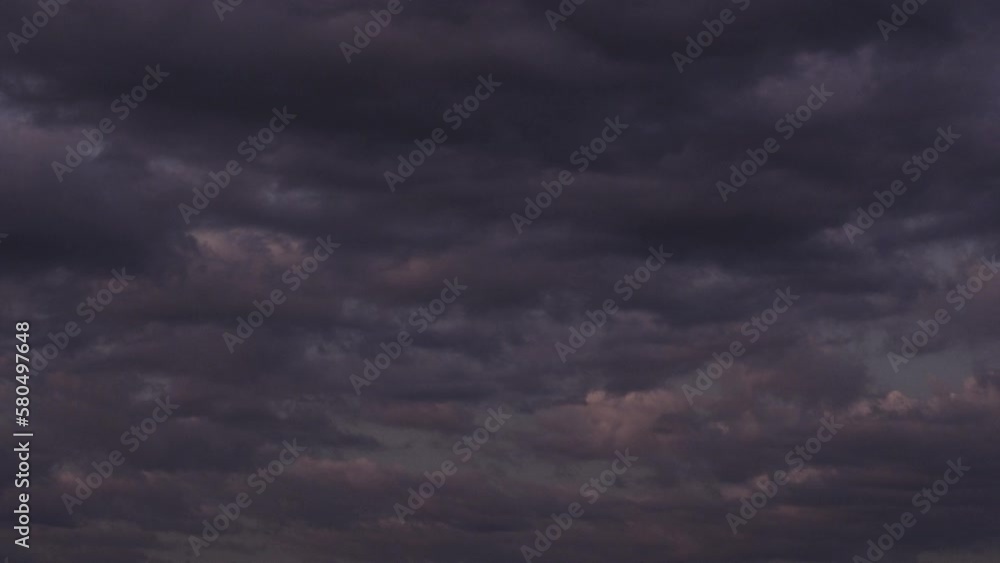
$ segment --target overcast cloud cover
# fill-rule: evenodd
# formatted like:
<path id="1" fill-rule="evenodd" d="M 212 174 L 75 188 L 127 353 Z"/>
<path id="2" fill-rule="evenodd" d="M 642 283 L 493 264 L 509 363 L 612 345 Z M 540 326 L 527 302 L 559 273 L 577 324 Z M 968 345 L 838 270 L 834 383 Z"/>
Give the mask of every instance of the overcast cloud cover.
<path id="1" fill-rule="evenodd" d="M 1000 206 L 997 4 L 986 0 L 928 0 L 893 31 L 891 0 L 702 0 L 683 2 L 586 0 L 560 22 L 558 1 L 455 2 L 402 0 L 402 11 L 348 62 L 343 48 L 387 1 L 252 0 L 222 12 L 211 0 L 70 0 L 27 42 L 0 47 L 0 248 L 4 373 L 13 373 L 14 322 L 30 321 L 32 349 L 65 344 L 32 378 L 32 549 L 4 545 L 10 561 L 79 562 L 587 563 L 610 562 L 826 563 L 852 561 L 908 510 L 917 521 L 882 559 L 896 563 L 981 563 L 999 561 L 1000 417 L 1000 276 L 993 282 Z M 792 469 L 790 479 L 746 524 L 730 524 L 763 477 Z M 196 550 L 191 541 L 241 492 L 253 501 L 209 546 Z M 912 499 L 960 459 L 970 469 L 924 514 Z M 258 495 L 247 478 L 276 459 L 291 440 L 306 449 Z M 535 558 L 523 551 L 575 501 L 585 513 Z M 437 128 L 448 137 L 400 184 L 385 178 Z M 458 470 L 412 514 L 398 515 L 413 490 L 450 460 Z M 158 398 L 180 406 L 132 451 L 121 435 L 155 412 Z M 733 21 L 680 70 L 675 56 L 727 8 Z M 224 337 L 277 289 L 284 299 L 242 343 Z M 79 506 L 65 500 L 116 449 L 125 459 Z M 183 209 L 231 160 L 242 170 L 196 215 Z M 115 127 L 70 172 L 53 170 L 105 118 Z M 39 5 L 15 0 L 0 3 L 0 31 L 18 33 Z M 843 427 L 800 467 L 785 456 L 831 421 Z M 906 189 L 862 232 L 849 228 L 897 179 Z M 585 485 L 626 452 L 637 459 L 597 498 Z M 769 157 L 735 193 L 719 188 L 750 155 Z M 903 345 L 941 309 L 949 318 L 906 359 Z M 410 341 L 376 378 L 364 371 L 403 331 Z M 571 180 L 539 215 L 525 207 L 565 171 Z M 10 477 L 0 485 L 5 528 L 12 529 L 16 490 Z M 454 445 L 484 425 L 497 429 L 475 452 Z M 240 144 L 270 125 L 283 128 L 259 151 Z M 134 108 L 115 101 L 144 82 L 156 85 Z M 809 118 L 792 129 L 778 122 L 810 100 Z M 594 161 L 573 153 L 605 133 Z M 14 402 L 13 374 L 0 384 L 4 409 Z M 938 142 L 933 165 L 905 164 Z M 453 111 L 479 88 L 474 112 Z M 59 335 L 71 321 L 80 329 L 67 342 Z M 4 446 L 4 469 L 16 466 L 12 448 Z M 606 318 L 593 333 L 584 321 Z"/>

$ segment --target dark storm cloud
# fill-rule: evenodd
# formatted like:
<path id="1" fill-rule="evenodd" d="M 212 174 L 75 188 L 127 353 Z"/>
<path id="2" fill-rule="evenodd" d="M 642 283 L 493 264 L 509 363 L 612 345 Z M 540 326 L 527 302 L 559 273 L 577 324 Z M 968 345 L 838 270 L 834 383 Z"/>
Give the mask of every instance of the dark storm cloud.
<path id="1" fill-rule="evenodd" d="M 26 45 L 0 51 L 0 165 L 6 174 L 0 218 L 4 318 L 32 321 L 32 347 L 56 346 L 70 321 L 81 329 L 32 381 L 33 422 L 40 439 L 32 476 L 35 561 L 189 561 L 189 539 L 293 438 L 310 448 L 198 560 L 510 562 L 622 450 L 641 458 L 544 556 L 546 563 L 630 560 L 776 562 L 849 561 L 959 456 L 974 469 L 892 550 L 894 560 L 950 563 L 999 554 L 991 527 L 999 459 L 988 445 L 1000 419 L 995 318 L 1000 277 L 955 312 L 946 297 L 997 252 L 996 73 L 993 3 L 930 0 L 885 42 L 876 22 L 892 15 L 892 2 L 735 2 L 617 4 L 587 0 L 553 32 L 544 14 L 558 2 L 410 3 L 348 65 L 340 46 L 388 2 L 309 1 L 240 4 L 221 21 L 209 0 L 67 3 Z M 845 428 L 734 537 L 725 516 L 832 414 Z M 503 404 L 515 416 L 402 525 L 393 510 L 483 422 L 487 409 Z M 163 395 L 182 405 L 70 516 L 61 500 L 145 418 Z M 897 375 L 885 358 L 942 306 L 954 316 Z M 725 203 L 716 186 L 771 135 L 782 147 Z M 672 56 L 727 7 L 737 12 L 735 21 L 680 74 Z M 61 183 L 51 167 L 106 117 L 117 126 Z M 437 128 L 449 137 L 392 193 L 383 177 Z M 288 298 L 232 354 L 222 339 L 276 289 Z M 511 218 L 565 169 L 574 181 L 519 235 Z M 898 178 L 909 188 L 852 243 L 843 228 Z M 555 348 L 610 298 L 619 309 L 564 363 Z M 179 211 L 232 159 L 244 169 L 188 223 Z M 915 181 L 902 166 L 950 126 L 962 137 Z M 683 391 L 736 340 L 747 349 L 691 405 Z M 822 86 L 835 93 L 789 140 L 775 126 Z M 581 173 L 575 154 L 617 116 L 629 127 Z M 268 125 L 275 107 L 297 117 L 248 163 L 239 146 Z M 403 331 L 413 339 L 359 396 L 351 384 Z M 293 288 L 285 276 L 327 235 L 342 246 Z M 169 74 L 122 120 L 114 101 L 140 84 L 149 64 Z M 78 309 L 123 268 L 136 279 L 92 318 Z M 661 246 L 673 256 L 628 298 L 615 288 Z M 481 75 L 501 84 L 454 130 L 445 113 L 474 93 Z M 786 287 L 802 299 L 751 342 L 752 326 Z M 454 278 L 470 287 L 422 330 L 418 319 Z M 1 30 L 17 32 L 38 5 L 20 0 L 0 5 Z M 16 495 L 8 483 L 0 493 L 7 507 Z"/>

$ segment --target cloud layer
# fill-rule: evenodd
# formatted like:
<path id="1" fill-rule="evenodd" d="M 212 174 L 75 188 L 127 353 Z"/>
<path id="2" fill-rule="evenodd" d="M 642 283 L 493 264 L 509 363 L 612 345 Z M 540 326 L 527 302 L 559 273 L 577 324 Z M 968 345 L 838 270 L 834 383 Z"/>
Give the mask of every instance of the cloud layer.
<path id="1" fill-rule="evenodd" d="M 516 561 L 573 501 L 586 510 L 538 559 L 547 563 L 637 561 L 775 563 L 849 561 L 909 509 L 917 526 L 891 549 L 892 561 L 934 563 L 994 561 L 1000 553 L 994 524 L 1000 457 L 989 439 L 1000 430 L 1000 277 L 993 281 L 998 229 L 996 6 L 987 2 L 929 0 L 903 22 L 890 1 L 696 1 L 682 4 L 575 2 L 547 3 L 372 3 L 306 0 L 219 7 L 225 0 L 116 1 L 65 4 L 28 40 L 0 50 L 0 167 L 6 174 L 0 211 L 0 287 L 7 322 L 30 321 L 32 348 L 41 354 L 32 382 L 34 562 L 180 562 L 195 559 L 190 539 L 242 492 L 253 501 L 196 559 L 207 562 L 241 561 L 490 563 Z M 727 519 L 765 476 L 790 468 L 786 453 L 805 446 L 829 417 L 843 425 L 780 489 L 735 535 Z M 959 458 L 972 469 L 924 515 L 912 500 Z M 125 459 L 70 515 L 65 498 L 116 449 Z M 592 503 L 580 490 L 626 450 L 640 459 Z M 248 480 L 294 440 L 308 449 L 258 494 Z M 403 522 L 395 508 L 447 461 L 457 470 Z M 3 29 L 19 34 L 39 5 L 20 0 L 0 5 Z M 343 53 L 378 10 L 399 9 L 347 62 Z M 167 396 L 180 407 L 150 433 L 141 424 Z M 486 428 L 492 408 L 512 415 L 497 432 Z M 8 480 L 0 489 L 5 506 L 13 506 L 17 491 Z M 135 426 L 144 437 L 132 451 L 125 437 Z M 0 394 L 13 403 L 14 382 L 8 378 Z"/>

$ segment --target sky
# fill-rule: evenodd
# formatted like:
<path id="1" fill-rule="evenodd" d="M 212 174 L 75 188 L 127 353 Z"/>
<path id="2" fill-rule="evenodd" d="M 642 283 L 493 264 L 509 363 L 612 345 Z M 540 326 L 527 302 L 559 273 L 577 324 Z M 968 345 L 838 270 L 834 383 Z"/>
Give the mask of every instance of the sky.
<path id="1" fill-rule="evenodd" d="M 30 423 L 5 415 L 8 433 L 30 431 L 30 488 L 18 483 L 15 437 L 4 446 L 3 524 L 13 530 L 20 494 L 30 493 L 30 550 L 14 544 L 16 529 L 0 553 L 12 562 L 569 563 L 637 562 L 746 563 L 983 563 L 1000 559 L 995 509 L 1000 498 L 1000 345 L 998 103 L 997 4 L 983 0 L 783 0 L 430 2 L 422 0 L 106 0 L 13 0 L 0 4 L 0 192 L 0 331 L 3 404 L 15 407 L 18 322 L 30 327 Z"/>

